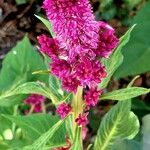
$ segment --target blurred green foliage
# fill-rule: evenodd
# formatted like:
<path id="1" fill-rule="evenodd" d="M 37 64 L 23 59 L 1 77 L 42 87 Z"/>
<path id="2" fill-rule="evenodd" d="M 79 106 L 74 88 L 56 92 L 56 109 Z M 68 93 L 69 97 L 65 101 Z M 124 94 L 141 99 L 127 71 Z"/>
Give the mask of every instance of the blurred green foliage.
<path id="1" fill-rule="evenodd" d="M 150 59 L 149 61 L 150 55 L 150 34 L 149 36 L 150 30 L 150 1 L 146 3 L 145 3 L 141 10 L 140 10 L 134 18 L 132 22 L 132 24 L 137 24 L 134 30 L 131 34 L 131 39 L 129 43 L 123 48 L 122 52 L 124 56 L 124 60 L 122 65 L 119 68 L 115 75 L 117 78 L 123 77 L 131 75 L 135 75 L 143 73 L 150 71 Z"/>
<path id="2" fill-rule="evenodd" d="M 111 0 L 100 0 L 100 4 L 99 8 L 96 13 L 97 18 L 103 19 L 107 21 L 114 18 L 117 18 L 122 21 L 123 24 L 128 25 L 129 25 L 132 19 L 132 16 L 130 14 L 137 6 L 138 5 L 143 1 L 141 0 L 123 0 L 119 1 Z"/>

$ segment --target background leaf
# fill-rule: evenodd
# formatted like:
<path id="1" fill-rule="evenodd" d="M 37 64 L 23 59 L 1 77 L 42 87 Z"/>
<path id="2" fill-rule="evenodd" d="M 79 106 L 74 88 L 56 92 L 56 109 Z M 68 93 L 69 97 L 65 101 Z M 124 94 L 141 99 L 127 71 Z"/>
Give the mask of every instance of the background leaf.
<path id="1" fill-rule="evenodd" d="M 111 150 L 142 150 L 142 143 L 139 142 L 134 140 L 120 140 L 118 139 L 112 147 Z"/>
<path id="2" fill-rule="evenodd" d="M 150 148 L 150 114 L 149 114 L 145 116 L 144 116 L 142 120 L 143 124 L 142 130 L 143 134 L 143 145 L 142 150 L 149 150 Z"/>
<path id="3" fill-rule="evenodd" d="M 55 37 L 55 34 L 52 29 L 52 25 L 51 25 L 50 21 L 40 16 L 36 15 L 35 15 L 42 23 L 43 21 L 43 23 L 47 28 L 53 37 L 54 35 Z"/>
<path id="4" fill-rule="evenodd" d="M 48 83 L 48 75 L 32 75 L 32 71 L 33 72 L 37 70 L 45 70 L 46 68 L 46 67 L 40 55 L 32 46 L 27 36 L 25 36 L 23 40 L 18 43 L 5 57 L 2 64 L 2 68 L 0 72 L 0 93 L 2 93 L 2 91 L 6 91 L 15 87 L 22 83 L 24 83 L 28 81 L 38 81 L 46 83 Z M 4 103 L 6 104 L 2 103 L 6 106 L 10 106 L 20 102 L 20 101 L 24 99 L 24 96 L 17 96 L 15 97 L 11 97 L 8 99 L 9 103 L 8 102 Z"/>
<path id="5" fill-rule="evenodd" d="M 54 138 L 54 136 L 58 130 L 58 128 L 59 130 L 61 126 L 62 128 L 62 125 L 64 121 L 65 120 L 59 120 L 58 122 L 53 125 L 50 129 L 39 137 L 32 145 L 28 147 L 30 150 L 41 150 L 41 148 L 43 148 L 46 144 L 47 142 L 53 140 Z M 55 146 L 56 146 L 56 144 L 52 144 Z M 61 145 L 60 142 L 59 145 Z"/>
<path id="6" fill-rule="evenodd" d="M 5 101 L 5 103 L 9 102 L 6 100 L 10 98 L 8 97 L 15 96 L 21 94 L 31 94 L 33 93 L 42 95 L 52 100 L 53 104 L 57 104 L 59 102 L 55 96 L 50 90 L 50 89 L 41 83 L 35 82 L 28 82 L 21 85 L 18 85 L 16 88 L 12 89 L 9 90 L 4 92 L 0 93 L 0 105 L 2 102 L 2 105 Z"/>
<path id="7" fill-rule="evenodd" d="M 133 98 L 141 95 L 146 94 L 150 92 L 150 89 L 148 89 L 140 87 L 130 87 L 122 89 L 121 89 L 107 93 L 101 96 L 100 99 L 102 100 L 106 99 L 117 100 L 125 100 Z"/>
<path id="8" fill-rule="evenodd" d="M 119 78 L 131 75 L 135 75 L 147 72 L 148 71 L 150 71 L 150 60 L 149 62 L 150 54 L 150 40 L 149 36 L 150 30 L 150 11 L 149 7 L 150 5 L 150 1 L 147 1 L 142 8 L 137 14 L 134 19 L 132 23 L 134 24 L 136 23 L 137 25 L 131 35 L 131 39 L 129 43 L 125 46 L 122 52 L 123 52 L 124 60 L 122 65 L 120 66 L 115 75 L 116 78 Z"/>

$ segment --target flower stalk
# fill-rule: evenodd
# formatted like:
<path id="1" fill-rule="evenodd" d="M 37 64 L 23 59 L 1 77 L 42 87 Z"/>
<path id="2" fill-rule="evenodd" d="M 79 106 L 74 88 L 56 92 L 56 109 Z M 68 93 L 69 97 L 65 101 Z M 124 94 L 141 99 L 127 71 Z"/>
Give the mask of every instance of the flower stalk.
<path id="1" fill-rule="evenodd" d="M 83 113 L 83 87 L 79 86 L 77 89 L 77 93 L 74 95 L 73 100 L 73 134 L 74 142 L 78 139 L 80 143 L 79 148 L 82 150 L 83 148 L 82 133 L 82 127 L 78 126 L 76 122 L 75 121 L 78 116 Z"/>

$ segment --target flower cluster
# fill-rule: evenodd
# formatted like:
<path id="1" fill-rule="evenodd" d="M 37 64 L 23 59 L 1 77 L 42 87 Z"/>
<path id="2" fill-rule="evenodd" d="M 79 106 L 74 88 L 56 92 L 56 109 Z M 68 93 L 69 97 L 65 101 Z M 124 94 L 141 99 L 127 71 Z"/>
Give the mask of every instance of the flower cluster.
<path id="1" fill-rule="evenodd" d="M 60 104 L 57 108 L 56 112 L 60 115 L 61 119 L 64 119 L 70 112 L 72 108 L 71 109 L 71 104 L 70 103 L 66 104 L 67 103 L 64 103 Z"/>
<path id="2" fill-rule="evenodd" d="M 62 85 L 63 89 L 67 91 L 76 93 L 78 85 L 88 89 L 84 95 L 84 101 L 87 107 L 85 108 L 89 108 L 96 105 L 102 90 L 98 89 L 98 85 L 102 80 L 107 75 L 105 67 L 100 62 L 101 58 L 108 58 L 114 49 L 117 45 L 119 41 L 117 37 L 115 36 L 115 32 L 113 28 L 107 24 L 101 21 L 96 21 L 93 14 L 91 7 L 88 0 L 45 0 L 43 7 L 46 11 L 48 18 L 51 22 L 55 33 L 55 36 L 52 38 L 47 37 L 46 35 L 42 35 L 37 38 L 39 42 L 41 51 L 49 56 L 52 60 L 50 66 L 52 74 L 56 76 L 62 81 Z M 57 112 L 63 119 L 71 110 L 71 106 L 63 103 L 57 108 Z M 87 117 L 88 113 L 84 113 L 79 115 L 80 116 L 76 119 L 76 123 L 85 127 L 88 122 Z"/>
<path id="3" fill-rule="evenodd" d="M 26 99 L 24 101 L 25 104 L 30 105 L 33 109 L 33 111 L 37 113 L 42 111 L 42 103 L 44 103 L 45 99 L 46 98 L 41 95 L 35 94 L 33 94 L 31 95 Z"/>

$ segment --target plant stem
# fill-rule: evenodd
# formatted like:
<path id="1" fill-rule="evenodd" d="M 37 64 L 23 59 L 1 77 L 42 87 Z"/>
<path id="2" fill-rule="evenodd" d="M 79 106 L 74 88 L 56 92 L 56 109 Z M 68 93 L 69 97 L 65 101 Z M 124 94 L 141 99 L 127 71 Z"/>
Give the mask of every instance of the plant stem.
<path id="1" fill-rule="evenodd" d="M 79 114 L 83 113 L 83 97 L 82 99 L 83 95 L 83 87 L 78 87 L 77 92 L 74 96 L 73 99 L 73 131 L 74 143 L 72 144 L 76 144 L 77 140 L 79 142 L 78 149 L 79 150 L 83 150 L 83 146 L 82 135 L 82 128 L 77 125 L 75 121 L 76 119 L 79 115 Z"/>
<path id="2" fill-rule="evenodd" d="M 14 123 L 12 123 L 12 130 L 13 138 L 15 138 L 15 136 L 16 124 Z M 14 111 L 13 115 L 16 116 L 18 112 L 18 105 L 17 105 L 15 106 L 14 107 Z"/>

